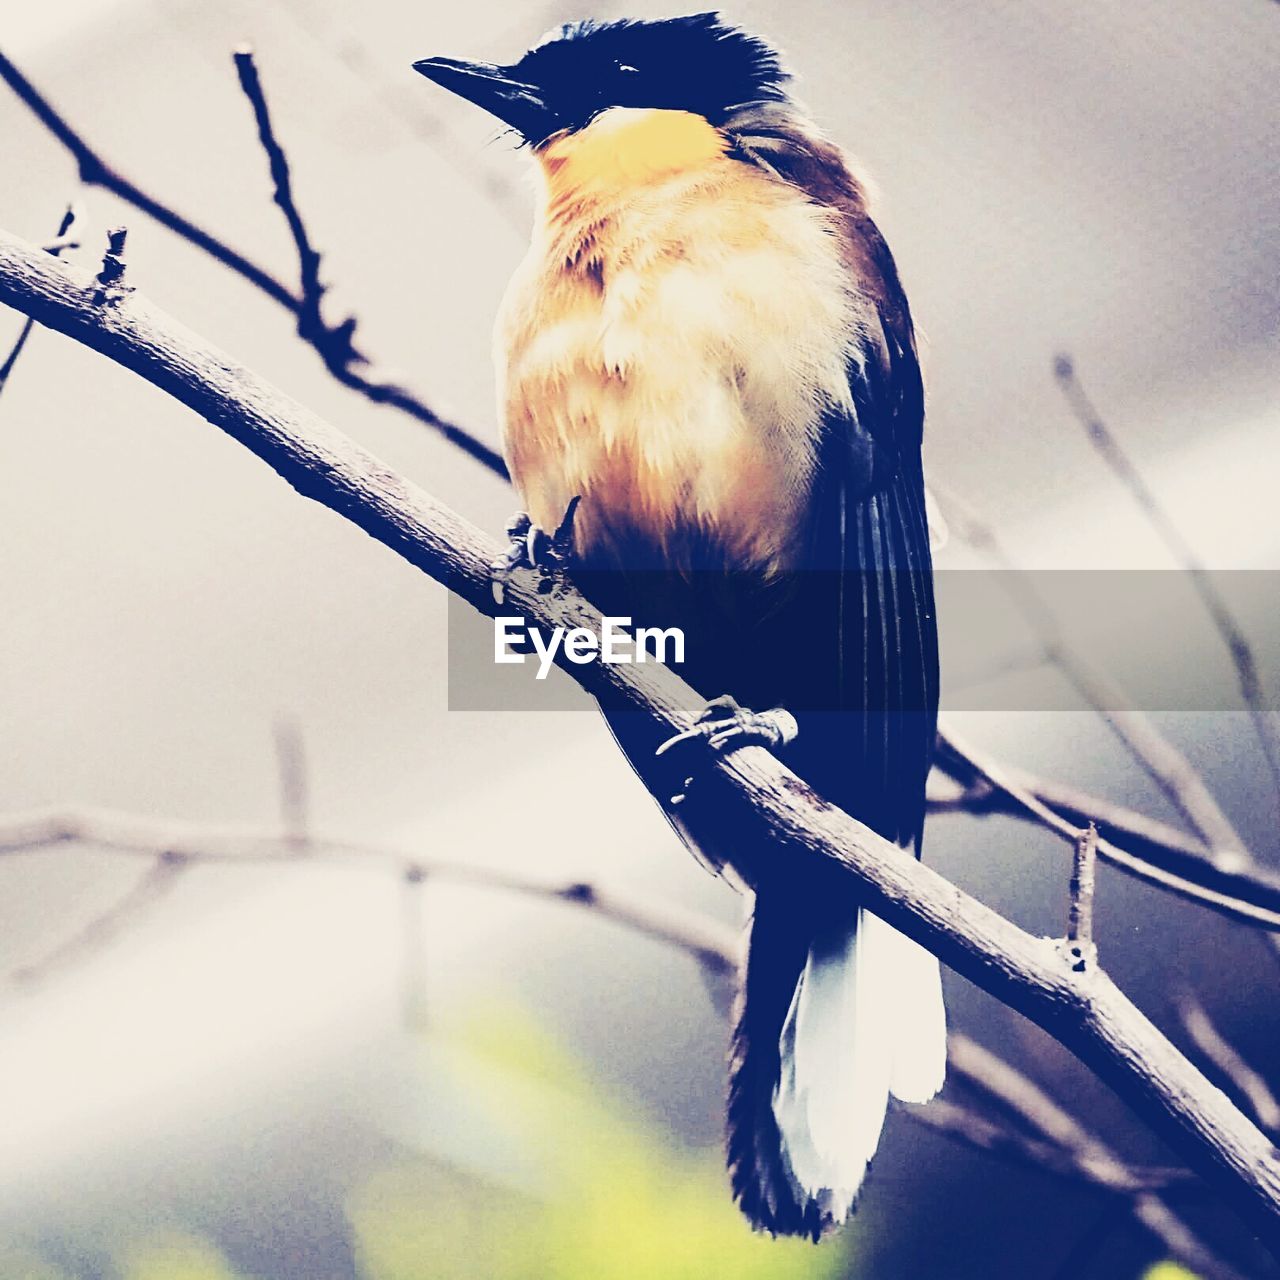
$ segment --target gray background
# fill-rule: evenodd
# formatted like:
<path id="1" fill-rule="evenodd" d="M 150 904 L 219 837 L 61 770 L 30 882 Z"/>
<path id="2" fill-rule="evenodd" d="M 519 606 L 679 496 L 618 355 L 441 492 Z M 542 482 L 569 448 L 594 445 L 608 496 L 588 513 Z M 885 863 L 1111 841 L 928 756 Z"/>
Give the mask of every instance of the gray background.
<path id="1" fill-rule="evenodd" d="M 1280 9 L 1265 0 L 1124 0 L 1120 4 L 856 2 L 738 5 L 730 14 L 776 38 L 802 73 L 802 97 L 867 168 L 927 346 L 929 470 L 993 519 L 1023 565 L 1041 568 L 1167 568 L 1168 558 L 1066 414 L 1050 374 L 1053 353 L 1069 349 L 1102 407 L 1199 553 L 1219 569 L 1279 568 L 1280 415 L 1276 401 Z M 739 904 L 683 854 L 591 713 L 447 712 L 445 594 L 339 519 L 299 498 L 245 451 L 138 380 L 62 338 L 36 332 L 0 403 L 0 807 L 76 802 L 204 821 L 274 821 L 278 808 L 272 728 L 283 717 L 302 727 L 316 828 L 481 863 L 617 879 L 736 920 Z M 402 1029 L 402 889 L 370 869 L 197 870 L 108 949 L 29 992 L 8 988 L 0 1015 L 0 1235 L 77 1276 L 119 1276 L 121 1242 L 173 1220 L 196 1226 L 248 1275 L 319 1280 L 357 1275 L 342 1204 L 365 1166 L 411 1147 L 445 1163 L 477 1159 L 416 1128 L 398 1085 L 417 1042 Z M 527 165 L 475 110 L 421 83 L 407 64 L 435 52 L 507 60 L 572 8 L 323 0 L 88 0 L 38 7 L 8 2 L 0 12 L 0 43 L 118 167 L 292 279 L 295 268 L 228 51 L 252 41 L 336 308 L 357 311 L 365 344 L 441 407 L 494 439 L 488 329 L 527 236 Z M 570 910 L 430 885 L 424 922 L 430 1010 L 519 1007 L 565 1042 L 641 1117 L 699 1151 L 716 1145 L 724 1029 L 688 961 Z M 71 161 L 9 94 L 0 92 L 0 224 L 36 240 L 49 237 L 69 196 L 84 199 L 82 234 L 96 248 L 109 225 L 129 223 L 129 278 L 162 307 L 337 423 L 391 464 L 497 533 L 513 505 L 511 492 L 418 425 L 338 388 L 268 300 L 101 191 L 78 192 Z M 894 1118 L 849 1250 L 849 1276 L 1050 1276 L 1105 1208 L 1097 1198 L 957 1150 Z M 1099 922 L 1104 959 L 1147 1012 L 1167 1023 L 1174 983 L 1202 983 L 1220 1020 L 1263 1067 L 1276 1068 L 1275 972 L 1240 932 L 1104 873 Z M 0 965 L 32 963 L 130 886 L 139 867 L 92 851 L 53 850 L 0 862 Z M 930 830 L 929 861 L 1034 932 L 1060 933 L 1066 875 L 1060 849 L 1017 825 L 945 818 Z M 1024 764 L 1161 812 L 1160 804 L 1091 714 L 967 714 L 966 733 Z M 1163 717 L 1264 856 L 1276 857 L 1274 814 L 1244 716 L 1226 713 Z M 1153 1153 L 1116 1103 L 1042 1036 L 951 978 L 955 1021 L 1024 1062 L 1134 1152 Z M 1135 1277 L 1152 1246 L 1121 1223 L 1089 1274 Z M 1242 1250 L 1244 1232 L 1230 1215 L 1194 1205 L 1187 1212 Z M 952 545 L 939 563 L 963 568 L 967 553 Z"/>

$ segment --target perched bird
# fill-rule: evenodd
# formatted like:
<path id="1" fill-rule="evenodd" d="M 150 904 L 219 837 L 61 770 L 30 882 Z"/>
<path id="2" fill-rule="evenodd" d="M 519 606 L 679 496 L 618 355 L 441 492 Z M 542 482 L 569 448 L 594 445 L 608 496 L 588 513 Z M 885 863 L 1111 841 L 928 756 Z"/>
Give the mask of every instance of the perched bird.
<path id="1" fill-rule="evenodd" d="M 750 940 L 731 1054 L 727 1146 L 734 1195 L 751 1223 L 772 1233 L 818 1236 L 847 1219 L 879 1139 L 889 1098 L 925 1102 L 943 1085 L 946 1031 L 937 960 L 861 907 L 847 877 L 819 865 L 788 865 L 719 800 L 714 769 L 699 775 L 693 755 L 761 741 L 827 799 L 918 857 L 938 700 L 937 642 L 922 467 L 923 393 L 911 316 L 896 268 L 847 157 L 809 120 L 787 91 L 789 78 L 772 46 L 708 13 L 657 21 L 576 22 L 557 29 L 509 67 L 429 57 L 416 70 L 495 115 L 530 148 L 540 183 L 532 246 L 510 285 L 498 324 L 496 349 L 506 458 L 535 530 L 565 526 L 574 577 L 603 609 L 686 630 L 685 678 L 712 701 L 699 725 L 660 750 L 656 728 L 617 708 L 604 708 L 621 746 L 692 848 L 755 893 Z M 693 773 L 680 804 L 667 799 Z"/>

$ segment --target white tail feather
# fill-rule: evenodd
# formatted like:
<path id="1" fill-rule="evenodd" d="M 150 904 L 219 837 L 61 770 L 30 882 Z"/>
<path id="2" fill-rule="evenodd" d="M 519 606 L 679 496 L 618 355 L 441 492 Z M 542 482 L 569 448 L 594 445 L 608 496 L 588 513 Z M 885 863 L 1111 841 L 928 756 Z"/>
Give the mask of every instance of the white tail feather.
<path id="1" fill-rule="evenodd" d="M 913 940 L 895 930 L 870 913 L 862 915 L 862 925 L 877 939 L 874 949 L 877 978 L 888 986 L 897 1012 L 894 1018 L 894 1058 L 890 1086 L 891 1095 L 904 1102 L 922 1104 L 933 1098 L 943 1087 L 946 1071 L 946 1021 L 938 959 Z"/>
<path id="2" fill-rule="evenodd" d="M 819 1203 L 837 1224 L 847 1217 L 879 1140 L 890 1093 L 904 1101 L 925 1102 L 941 1088 L 945 1072 L 946 1036 L 938 963 L 928 952 L 869 913 L 859 910 L 854 928 L 815 940 L 795 991 L 780 1040 L 782 1070 L 772 1105 L 790 1172 L 802 1199 Z"/>

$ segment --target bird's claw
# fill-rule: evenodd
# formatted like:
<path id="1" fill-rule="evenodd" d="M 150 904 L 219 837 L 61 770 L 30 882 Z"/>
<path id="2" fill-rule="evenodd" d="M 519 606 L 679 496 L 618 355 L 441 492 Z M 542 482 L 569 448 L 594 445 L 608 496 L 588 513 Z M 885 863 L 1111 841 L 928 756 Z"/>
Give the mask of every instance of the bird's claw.
<path id="1" fill-rule="evenodd" d="M 535 524 L 526 512 L 518 512 L 507 525 L 508 549 L 491 563 L 491 590 L 496 604 L 504 605 L 506 584 L 515 570 L 526 567 L 543 569 L 548 575 L 566 571 L 572 559 L 574 517 L 581 499 L 576 496 L 570 500 L 558 528 L 551 535 Z"/>
<path id="2" fill-rule="evenodd" d="M 709 702 L 692 727 L 669 738 L 658 747 L 655 754 L 659 757 L 703 744 L 716 755 L 751 745 L 756 745 L 775 750 L 792 742 L 798 736 L 798 725 L 793 715 L 782 707 L 759 712 L 743 707 L 726 694 Z M 678 804 L 685 798 L 683 793 L 671 796 L 671 803 Z M 691 783 L 693 778 L 685 778 L 686 789 Z"/>
<path id="3" fill-rule="evenodd" d="M 506 584 L 513 572 L 524 565 L 533 563 L 528 541 L 534 529 L 531 519 L 525 512 L 517 512 L 505 527 L 508 540 L 507 550 L 492 561 L 490 567 L 492 575 L 491 589 L 495 603 L 500 606 L 504 604 Z"/>

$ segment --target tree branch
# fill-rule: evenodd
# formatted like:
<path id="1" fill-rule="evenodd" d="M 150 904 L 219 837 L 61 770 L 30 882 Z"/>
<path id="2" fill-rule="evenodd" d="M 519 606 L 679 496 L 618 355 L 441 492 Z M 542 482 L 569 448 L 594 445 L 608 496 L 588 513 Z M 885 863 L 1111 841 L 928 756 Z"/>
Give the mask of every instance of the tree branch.
<path id="1" fill-rule="evenodd" d="M 1189 991 L 1183 993 L 1178 1003 L 1179 1015 L 1188 1034 L 1201 1052 L 1230 1083 L 1238 1096 L 1244 1099 L 1260 1127 L 1273 1137 L 1280 1136 L 1280 1103 L 1266 1080 L 1219 1031 L 1201 1002 Z"/>
<path id="2" fill-rule="evenodd" d="M 1122 1179 L 1109 1172 L 1106 1182 L 1100 1181 L 1096 1169 L 1091 1162 L 1047 1139 L 1033 1137 L 999 1124 L 971 1109 L 943 1097 L 922 1105 L 912 1104 L 902 1109 L 914 1121 L 971 1148 L 1071 1181 L 1084 1183 L 1112 1193 L 1127 1196 L 1145 1192 L 1165 1194 L 1193 1191 L 1202 1184 L 1187 1169 L 1125 1165 Z M 951 1042 L 968 1038 L 952 1031 Z"/>
<path id="3" fill-rule="evenodd" d="M 412 888 L 438 881 L 519 894 L 584 909 L 646 937 L 671 945 L 691 957 L 709 977 L 719 979 L 738 970 L 741 949 L 736 931 L 676 905 L 583 880 L 555 881 L 525 873 L 462 864 L 401 849 L 311 837 L 300 847 L 286 807 L 281 828 L 201 826 L 121 813 L 76 809 L 0 814 L 0 856 L 26 855 L 53 848 L 81 845 L 187 869 L 208 865 L 313 865 L 316 861 L 390 870 Z M 1120 1189 L 1114 1176 L 1103 1185 L 1088 1162 L 1045 1138 L 1029 1138 L 951 1101 L 936 1101 L 926 1106 L 903 1108 L 915 1121 L 976 1149 L 1114 1192 Z M 8 975 L 30 987 L 59 969 L 59 957 L 81 958 L 118 937 L 119 927 L 151 873 L 99 917 L 45 957 Z M 1125 1166 L 1128 1191 L 1184 1191 L 1204 1185 L 1187 1169 Z M 405 941 L 412 952 L 422 944 L 415 926 Z M 953 1032 L 952 1046 L 965 1038 Z"/>
<path id="4" fill-rule="evenodd" d="M 46 809 L 0 815 L 0 856 L 16 856 L 59 845 L 82 844 L 154 861 L 165 860 L 178 865 L 262 865 L 325 862 L 384 868 L 405 875 L 515 893 L 587 907 L 634 930 L 680 947 L 713 972 L 726 973 L 736 969 L 738 949 L 733 931 L 699 915 L 636 893 L 578 880 L 559 880 L 513 871 L 457 863 L 387 846 L 309 836 L 300 841 L 290 821 L 282 828 L 198 825 L 90 809 Z"/>
<path id="5" fill-rule="evenodd" d="M 1244 632 L 1210 574 L 1095 407 L 1081 383 L 1069 356 L 1059 355 L 1054 364 L 1055 377 L 1071 411 L 1100 456 L 1133 499 L 1176 561 L 1187 573 L 1230 656 L 1236 671 L 1241 695 L 1251 717 L 1272 776 L 1276 797 L 1280 801 L 1280 728 L 1261 681 L 1252 648 Z"/>
<path id="6" fill-rule="evenodd" d="M 978 815 L 997 811 L 1039 823 L 1072 847 L 1094 815 L 1105 826 L 1113 825 L 1127 836 L 1124 848 L 1100 838 L 1095 849 L 1101 858 L 1125 873 L 1245 924 L 1280 932 L 1280 877 L 1253 862 L 1245 851 L 1232 849 L 1217 854 L 1166 825 L 1064 785 L 1039 779 L 989 758 L 944 726 L 940 731 L 936 768 L 957 780 L 962 786 L 961 798 L 941 803 Z"/>
<path id="7" fill-rule="evenodd" d="M 35 326 L 34 320 L 28 315 L 20 327 L 18 335 L 0 366 L 0 394 L 3 392 Z M 56 257 L 66 250 L 78 247 L 78 242 L 68 234 L 77 216 L 75 205 L 69 203 L 62 217 L 54 240 L 43 246 L 44 251 Z"/>
<path id="8" fill-rule="evenodd" d="M 174 890 L 191 866 L 189 860 L 169 850 L 158 850 L 153 861 L 129 889 L 109 907 L 94 916 L 57 946 L 33 962 L 16 967 L 7 976 L 16 985 L 27 987 L 37 986 L 52 976 L 88 959 L 119 937 L 143 915 Z"/>
<path id="9" fill-rule="evenodd" d="M 1054 662 L 1089 704 L 1097 710 L 1129 752 L 1212 849 L 1245 850 L 1244 842 L 1187 758 L 1157 729 L 1151 718 L 1134 707 L 1123 689 L 1106 673 L 1096 668 L 1067 643 L 1055 614 L 1025 571 L 1021 570 L 999 540 L 994 529 L 959 496 L 931 481 L 931 487 L 946 509 L 949 523 L 956 535 L 1007 573 L 1003 580 L 1013 600 L 1042 643 L 1047 657 Z"/>
<path id="10" fill-rule="evenodd" d="M 1001 1059 L 967 1037 L 953 1037 L 948 1064 L 962 1078 L 1030 1125 L 1091 1171 L 1097 1184 L 1132 1197 L 1131 1212 L 1170 1254 L 1204 1276 L 1222 1280 L 1239 1280 L 1239 1274 L 1215 1257 L 1155 1191 L 1134 1191 L 1128 1168 L 1104 1143 L 1089 1132 L 1035 1083 Z"/>
<path id="11" fill-rule="evenodd" d="M 1123 995 L 1101 968 L 1074 974 L 1060 944 L 1028 934 L 820 797 L 761 748 L 748 746 L 718 761 L 705 783 L 768 838 L 769 855 L 791 864 L 802 858 L 840 868 L 854 880 L 869 908 L 938 955 L 945 963 L 1048 1031 L 1103 1078 L 1248 1219 L 1272 1253 L 1280 1258 L 1280 1164 L 1267 1138 Z M 138 373 L 253 451 L 298 491 L 341 515 L 487 615 L 493 614 L 490 566 L 499 548 L 446 506 L 394 473 L 331 426 L 184 329 L 135 293 L 105 306 L 94 303 L 92 279 L 6 233 L 0 233 L 0 299 Z M 570 676 L 590 692 L 623 700 L 668 733 L 690 727 L 703 701 L 670 670 L 650 664 L 575 665 L 560 651 L 557 656 Z M 540 625 L 599 629 L 600 615 L 565 583 L 541 592 L 539 574 L 517 570 L 507 582 L 508 605 Z"/>
<path id="12" fill-rule="evenodd" d="M 321 255 L 313 246 L 293 195 L 290 168 L 284 150 L 276 138 L 252 50 L 246 47 L 234 51 L 233 58 L 240 84 L 252 108 L 262 148 L 266 155 L 273 186 L 273 200 L 283 214 L 298 256 L 301 292 L 298 299 L 299 335 L 313 345 L 330 333 L 321 316 L 321 304 L 325 289 L 319 277 Z M 349 341 L 354 328 L 354 320 L 350 320 L 338 329 Z M 348 364 L 354 357 L 349 347 L 343 356 Z"/>
<path id="13" fill-rule="evenodd" d="M 308 305 L 307 293 L 295 294 L 281 279 L 175 209 L 150 195 L 112 165 L 83 138 L 1 51 L 0 77 L 74 159 L 82 182 L 108 190 L 232 271 L 295 317 L 300 335 L 316 350 L 333 376 L 375 403 L 390 405 L 440 433 L 446 439 L 496 475 L 505 478 L 508 474 L 500 453 L 464 427 L 441 416 L 420 397 L 391 378 L 377 372 L 375 364 L 353 344 L 354 321 L 349 319 L 332 329 L 321 321 L 318 327 L 305 316 Z M 264 116 L 266 107 L 259 85 L 258 94 Z"/>

